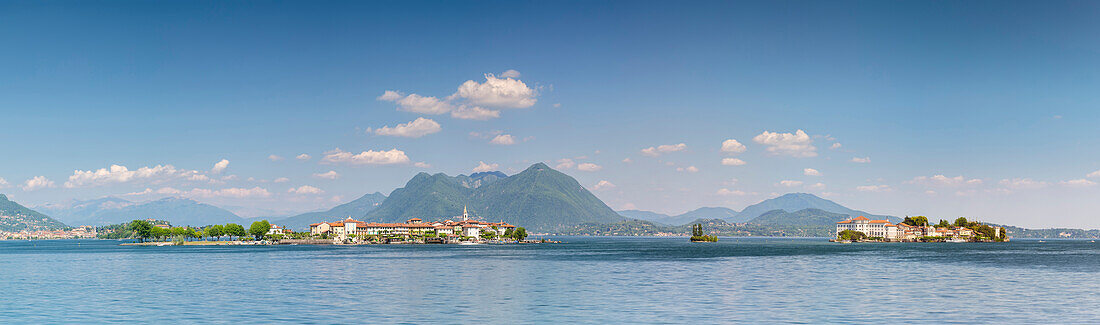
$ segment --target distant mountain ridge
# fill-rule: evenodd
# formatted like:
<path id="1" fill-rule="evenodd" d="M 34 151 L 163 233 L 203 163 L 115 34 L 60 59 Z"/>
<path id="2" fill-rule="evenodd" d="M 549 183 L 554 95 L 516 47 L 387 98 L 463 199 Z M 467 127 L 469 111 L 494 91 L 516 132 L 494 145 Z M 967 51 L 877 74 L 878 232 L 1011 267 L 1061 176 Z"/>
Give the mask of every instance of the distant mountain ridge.
<path id="1" fill-rule="evenodd" d="M 644 220 L 667 225 L 682 225 L 697 219 L 724 219 L 731 222 L 743 222 L 737 216 L 738 212 L 732 209 L 721 207 L 703 207 L 673 216 L 665 214 L 648 211 L 638 210 L 630 210 L 616 211 L 622 216 L 635 219 Z"/>
<path id="2" fill-rule="evenodd" d="M 67 225 L 57 220 L 37 211 L 33 210 L 13 201 L 10 201 L 6 195 L 0 193 L 0 231 L 16 232 L 21 231 L 51 230 L 60 229 L 68 227 Z"/>
<path id="3" fill-rule="evenodd" d="M 282 219 L 270 220 L 270 222 L 287 227 L 294 231 L 309 231 L 309 225 L 313 223 L 324 222 L 332 222 L 344 219 L 350 217 L 356 219 L 364 219 L 367 214 L 377 208 L 388 197 L 380 192 L 374 192 L 376 193 L 366 194 L 353 201 L 339 205 L 326 211 L 318 212 L 310 212 L 297 215 Z"/>
<path id="4" fill-rule="evenodd" d="M 849 217 L 865 216 L 872 219 L 889 220 L 894 223 L 901 222 L 901 218 L 889 216 L 871 214 L 863 211 L 850 209 L 834 202 L 809 193 L 790 193 L 764 201 L 749 206 L 740 212 L 732 209 L 719 207 L 703 207 L 674 216 L 654 212 L 638 210 L 630 210 L 618 211 L 622 216 L 668 225 L 682 225 L 700 219 L 721 219 L 730 223 L 752 223 L 764 225 L 782 225 L 786 226 L 801 225 L 832 225 Z"/>
<path id="5" fill-rule="evenodd" d="M 749 223 L 765 225 L 787 225 L 791 226 L 806 225 L 835 226 L 837 222 L 842 221 L 850 217 L 846 214 L 834 213 L 818 209 L 808 208 L 792 212 L 788 212 L 780 209 L 769 211 L 749 221 Z"/>
<path id="6" fill-rule="evenodd" d="M 244 219 L 229 211 L 215 206 L 195 201 L 191 199 L 171 197 L 145 202 L 137 203 L 118 198 L 109 197 L 100 199 L 84 201 L 76 201 L 66 204 L 55 204 L 45 205 L 41 207 L 44 211 L 58 216 L 67 223 L 79 225 L 91 225 L 100 226 L 127 222 L 137 219 L 146 219 L 150 218 L 169 221 L 174 225 L 202 226 L 211 224 L 244 223 Z"/>
<path id="7" fill-rule="evenodd" d="M 500 172 L 476 173 L 468 177 L 451 177 L 441 173 L 436 174 L 418 173 L 404 187 L 394 190 L 378 209 L 372 211 L 365 217 L 365 221 L 400 222 L 413 217 L 429 220 L 438 220 L 452 218 L 462 213 L 463 207 L 467 207 L 472 215 L 486 221 L 504 221 L 536 231 L 549 231 L 588 222 L 616 222 L 625 220 L 571 177 L 553 169 L 543 163 L 536 163 L 520 173 L 502 178 Z"/>
<path id="8" fill-rule="evenodd" d="M 747 207 L 738 214 L 738 218 L 746 220 L 751 220 L 774 210 L 781 210 L 787 212 L 794 212 L 806 209 L 815 209 L 827 212 L 842 214 L 852 217 L 865 216 L 872 219 L 885 219 L 895 222 L 899 222 L 903 219 L 895 217 L 882 215 L 877 215 L 858 210 L 854 210 L 841 205 L 829 200 L 821 198 L 815 195 L 807 193 L 790 193 L 775 198 L 769 199 Z"/>

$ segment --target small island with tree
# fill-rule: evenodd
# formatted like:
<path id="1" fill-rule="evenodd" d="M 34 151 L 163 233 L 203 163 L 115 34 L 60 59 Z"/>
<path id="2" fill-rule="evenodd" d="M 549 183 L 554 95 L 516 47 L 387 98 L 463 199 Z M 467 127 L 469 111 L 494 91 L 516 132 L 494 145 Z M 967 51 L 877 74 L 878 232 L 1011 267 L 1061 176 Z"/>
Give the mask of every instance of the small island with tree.
<path id="1" fill-rule="evenodd" d="M 692 225 L 692 235 L 690 239 L 691 242 L 718 242 L 718 237 L 714 235 L 705 235 L 701 224 Z"/>

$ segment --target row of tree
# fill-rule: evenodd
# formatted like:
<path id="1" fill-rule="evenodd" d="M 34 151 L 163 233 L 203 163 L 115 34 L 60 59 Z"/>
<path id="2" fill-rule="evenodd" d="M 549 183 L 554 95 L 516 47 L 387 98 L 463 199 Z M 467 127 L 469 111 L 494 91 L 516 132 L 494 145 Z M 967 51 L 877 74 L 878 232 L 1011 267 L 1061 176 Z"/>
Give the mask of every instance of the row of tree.
<path id="1" fill-rule="evenodd" d="M 165 240 L 169 238 L 179 238 L 184 239 L 197 238 L 212 238 L 217 239 L 225 236 L 241 238 L 250 235 L 256 240 L 260 240 L 264 238 L 271 228 L 271 224 L 266 220 L 253 222 L 247 231 L 243 226 L 237 224 L 231 223 L 224 225 L 211 225 L 203 228 L 183 227 L 160 227 L 154 224 L 144 220 L 132 220 L 126 228 L 130 231 L 130 236 L 137 239 L 142 242 L 150 239 L 159 240 Z"/>
<path id="2" fill-rule="evenodd" d="M 980 237 L 992 240 L 1002 241 L 1008 238 L 1006 228 L 1000 227 L 999 231 L 995 227 L 977 222 L 968 220 L 964 217 L 959 217 L 952 223 L 942 219 L 934 226 L 940 228 L 955 229 L 964 227 L 973 230 Z M 929 222 L 926 216 L 916 216 L 914 217 L 906 217 L 902 223 L 913 226 L 928 226 Z"/>

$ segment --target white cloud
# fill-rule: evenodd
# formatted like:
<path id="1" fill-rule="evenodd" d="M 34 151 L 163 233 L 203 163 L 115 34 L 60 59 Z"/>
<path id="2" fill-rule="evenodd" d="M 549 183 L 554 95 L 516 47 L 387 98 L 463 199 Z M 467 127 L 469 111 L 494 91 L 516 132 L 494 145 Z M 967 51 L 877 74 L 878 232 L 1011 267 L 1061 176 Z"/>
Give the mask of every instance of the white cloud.
<path id="1" fill-rule="evenodd" d="M 353 154 L 337 148 L 333 150 L 326 152 L 322 159 L 322 163 L 346 163 L 354 165 L 381 165 L 404 164 L 409 163 L 410 159 L 403 151 L 396 149 L 392 149 L 388 151 L 376 151 L 372 150 L 364 151 L 358 154 Z"/>
<path id="2" fill-rule="evenodd" d="M 740 190 L 730 190 L 726 188 L 720 188 L 716 193 L 717 195 L 726 196 L 743 196 L 751 194 Z"/>
<path id="3" fill-rule="evenodd" d="M 468 107 L 464 105 L 450 112 L 452 118 L 471 120 L 487 120 L 500 117 L 500 111 L 487 109 L 478 106 Z"/>
<path id="4" fill-rule="evenodd" d="M 9 185 L 8 181 L 1 177 L 0 178 L 0 189 L 8 187 Z"/>
<path id="5" fill-rule="evenodd" d="M 863 186 L 857 186 L 856 189 L 857 191 L 866 192 L 888 192 L 893 190 L 887 185 L 867 185 Z"/>
<path id="6" fill-rule="evenodd" d="M 425 162 L 418 162 L 414 163 L 414 166 L 420 168 L 430 168 L 431 166 L 431 165 Z"/>
<path id="7" fill-rule="evenodd" d="M 611 189 L 616 187 L 616 185 L 608 181 L 604 180 L 601 180 L 591 189 L 599 191 L 600 190 Z"/>
<path id="8" fill-rule="evenodd" d="M 821 172 L 815 169 L 811 168 L 805 168 L 803 172 L 804 172 L 804 175 L 811 176 L 820 176 L 822 175 Z"/>
<path id="9" fill-rule="evenodd" d="M 853 157 L 851 160 L 851 162 L 858 163 L 868 163 L 871 161 L 869 157 Z"/>
<path id="10" fill-rule="evenodd" d="M 96 186 L 114 183 L 124 183 L 140 179 L 168 178 L 173 176 L 182 175 L 181 171 L 170 165 L 158 165 L 154 167 L 142 167 L 136 170 L 129 170 L 127 167 L 119 165 L 111 165 L 110 167 L 87 171 L 77 170 L 68 179 L 63 186 L 67 188 L 72 188 L 84 186 Z"/>
<path id="11" fill-rule="evenodd" d="M 505 78 L 519 78 L 522 74 L 518 71 L 513 69 L 509 69 L 500 74 L 500 77 Z"/>
<path id="12" fill-rule="evenodd" d="M 181 193 L 181 191 L 177 189 L 169 187 L 163 187 L 155 191 L 150 188 L 146 188 L 145 190 L 138 192 L 134 192 L 123 194 L 129 196 L 138 196 L 150 194 L 176 195 Z"/>
<path id="13" fill-rule="evenodd" d="M 569 169 L 574 167 L 575 166 L 575 162 L 571 159 L 567 158 L 557 160 L 558 164 L 555 167 L 555 169 Z"/>
<path id="14" fill-rule="evenodd" d="M 216 190 L 204 189 L 200 189 L 196 188 L 183 194 L 186 196 L 195 197 L 211 198 L 215 197 L 234 198 L 261 198 L 270 197 L 271 193 L 267 190 L 259 187 L 254 187 L 250 189 L 244 188 L 228 188 Z"/>
<path id="15" fill-rule="evenodd" d="M 494 137 L 490 142 L 491 144 L 502 145 L 511 145 L 516 143 L 515 139 L 512 135 L 506 134 L 501 134 Z"/>
<path id="16" fill-rule="evenodd" d="M 842 144 L 840 143 L 833 143 L 830 147 L 830 149 L 834 149 L 832 150 L 838 149 L 842 147 Z"/>
<path id="17" fill-rule="evenodd" d="M 55 186 L 54 182 L 50 180 L 44 176 L 36 176 L 32 178 L 25 181 L 21 187 L 23 191 L 32 191 L 44 188 L 50 188 Z"/>
<path id="18" fill-rule="evenodd" d="M 633 163 L 633 160 L 630 158 L 625 158 L 621 161 L 624 163 L 628 163 L 627 164 Z"/>
<path id="19" fill-rule="evenodd" d="M 779 185 L 787 187 L 795 187 L 800 186 L 804 183 L 802 181 L 792 180 L 784 180 L 779 182 Z"/>
<path id="20" fill-rule="evenodd" d="M 821 190 L 825 188 L 827 186 L 823 183 L 819 183 L 821 182 L 810 185 L 805 186 L 809 189 L 817 190 Z"/>
<path id="21" fill-rule="evenodd" d="M 272 161 L 276 161 L 283 160 L 284 158 L 280 156 L 273 154 L 272 154 L 268 156 L 268 159 Z"/>
<path id="22" fill-rule="evenodd" d="M 321 178 L 333 180 L 338 179 L 340 175 L 336 172 L 332 170 L 329 171 L 324 173 L 316 173 L 312 175 L 319 178 Z"/>
<path id="23" fill-rule="evenodd" d="M 766 151 L 776 155 L 784 155 L 801 158 L 817 156 L 816 149 L 812 144 L 812 138 L 799 128 L 794 134 L 788 133 L 781 133 L 765 131 L 752 139 L 757 143 L 767 145 Z"/>
<path id="24" fill-rule="evenodd" d="M 997 183 L 1006 188 L 1019 190 L 1020 189 L 1034 189 L 1046 187 L 1049 183 L 1041 181 L 1036 181 L 1029 178 L 1014 178 L 1012 179 L 1003 179 Z"/>
<path id="25" fill-rule="evenodd" d="M 296 159 L 301 160 L 308 160 L 312 158 L 310 155 L 304 153 L 297 156 L 296 155 Z"/>
<path id="26" fill-rule="evenodd" d="M 222 172 L 228 167 L 229 163 L 230 162 L 226 159 L 222 159 L 221 161 L 217 162 L 211 170 L 211 172 L 216 174 Z"/>
<path id="27" fill-rule="evenodd" d="M 588 172 L 598 171 L 602 169 L 602 168 L 603 167 L 593 163 L 582 163 L 577 165 L 577 170 L 582 171 L 590 171 Z"/>
<path id="28" fill-rule="evenodd" d="M 192 174 L 186 178 L 187 180 L 191 181 L 206 182 L 211 181 L 211 178 L 206 175 L 202 174 Z"/>
<path id="29" fill-rule="evenodd" d="M 1069 180 L 1060 182 L 1061 185 L 1071 187 L 1090 187 L 1095 185 L 1098 183 L 1085 179 L 1075 179 L 1073 180 Z"/>
<path id="30" fill-rule="evenodd" d="M 292 188 L 287 191 L 288 193 L 297 194 L 322 194 L 325 192 L 318 188 L 308 185 L 304 185 L 297 188 Z"/>
<path id="31" fill-rule="evenodd" d="M 479 161 L 479 165 L 472 169 L 473 172 L 482 172 L 493 171 L 499 168 L 499 164 L 487 164 L 483 161 Z"/>
<path id="32" fill-rule="evenodd" d="M 686 150 L 686 143 L 680 143 L 679 144 L 669 145 L 661 145 L 654 147 L 649 147 L 641 150 L 641 153 L 646 156 L 655 157 L 665 153 L 677 152 Z"/>
<path id="33" fill-rule="evenodd" d="M 274 183 L 281 183 L 288 182 L 289 180 L 289 178 L 284 177 L 280 177 L 273 180 Z"/>
<path id="34" fill-rule="evenodd" d="M 962 176 L 951 177 L 947 177 L 941 174 L 940 174 L 929 177 L 925 176 L 916 177 L 907 183 L 918 184 L 928 186 L 959 186 L 980 185 L 984 182 L 980 179 L 968 179 Z"/>
<path id="35" fill-rule="evenodd" d="M 416 138 L 435 133 L 442 131 L 440 124 L 430 119 L 421 117 L 404 124 L 399 124 L 393 127 L 386 126 L 373 130 L 376 135 Z"/>
<path id="36" fill-rule="evenodd" d="M 731 166 L 741 166 L 746 164 L 746 162 L 740 159 L 736 158 L 724 158 L 720 161 L 722 165 Z"/>
<path id="37" fill-rule="evenodd" d="M 696 167 L 694 166 L 689 166 L 685 168 L 681 167 L 679 167 L 675 170 L 682 172 L 686 172 L 695 173 L 699 171 L 700 170 Z"/>
<path id="38" fill-rule="evenodd" d="M 721 148 L 721 152 L 728 154 L 737 154 L 745 152 L 748 148 L 742 144 L 734 139 L 728 139 L 723 142 Z"/>
<path id="39" fill-rule="evenodd" d="M 1086 177 L 1093 178 L 1100 178 L 1100 170 L 1097 170 L 1086 175 Z"/>
<path id="40" fill-rule="evenodd" d="M 382 95 L 377 98 L 379 100 L 395 102 L 398 106 L 398 110 L 416 113 L 436 115 L 447 113 L 453 109 L 453 105 L 448 102 L 432 96 L 424 96 L 413 94 L 405 95 L 399 92 L 387 90 Z"/>
<path id="41" fill-rule="evenodd" d="M 132 192 L 124 194 L 122 195 L 127 196 L 137 196 L 149 194 L 153 192 L 154 191 L 150 188 L 146 188 L 145 190 L 137 192 Z"/>
<path id="42" fill-rule="evenodd" d="M 475 105 L 480 105 L 492 107 L 509 108 L 524 108 L 533 106 L 536 102 L 537 92 L 521 81 L 510 77 L 498 78 L 490 74 L 485 74 L 485 83 L 479 83 L 473 80 L 468 80 L 458 87 L 457 92 L 448 98 L 462 98 Z"/>

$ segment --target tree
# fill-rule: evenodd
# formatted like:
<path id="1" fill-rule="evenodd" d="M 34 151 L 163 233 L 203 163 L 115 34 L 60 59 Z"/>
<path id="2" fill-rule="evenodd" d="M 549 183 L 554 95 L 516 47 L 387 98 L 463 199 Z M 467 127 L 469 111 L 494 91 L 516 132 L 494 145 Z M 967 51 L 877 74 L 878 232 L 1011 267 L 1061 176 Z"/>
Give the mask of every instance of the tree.
<path id="1" fill-rule="evenodd" d="M 152 227 L 150 233 L 151 236 L 156 239 L 159 240 L 168 236 L 169 234 L 169 230 L 161 227 Z"/>
<path id="2" fill-rule="evenodd" d="M 506 229 L 503 236 L 507 238 L 513 238 L 514 228 L 509 228 L 507 229 Z"/>
<path id="3" fill-rule="evenodd" d="M 951 225 L 948 221 L 941 219 L 939 223 L 935 226 L 937 227 L 942 228 L 950 228 L 951 226 Z"/>
<path id="4" fill-rule="evenodd" d="M 144 242 L 148 238 L 152 237 L 152 226 L 149 222 L 142 220 L 134 220 L 129 224 L 129 229 L 138 237 L 140 242 Z"/>
<path id="5" fill-rule="evenodd" d="M 906 217 L 902 223 L 912 226 L 923 226 L 928 225 L 928 220 L 926 217 L 922 216 L 916 216 L 914 217 Z"/>
<path id="6" fill-rule="evenodd" d="M 524 227 L 517 227 L 512 233 L 512 238 L 518 241 L 522 241 L 523 240 L 527 237 L 527 233 Z"/>
<path id="7" fill-rule="evenodd" d="M 221 225 L 211 225 L 213 226 L 208 226 L 204 231 L 205 235 L 216 238 L 215 239 L 215 240 L 219 237 L 225 235 L 225 228 Z"/>
<path id="8" fill-rule="evenodd" d="M 862 239 L 867 238 L 866 234 L 858 231 L 854 231 L 849 229 L 846 229 L 837 234 L 839 240 L 858 240 Z"/>
<path id="9" fill-rule="evenodd" d="M 954 225 L 957 227 L 965 227 L 969 224 L 967 219 L 964 217 L 960 217 L 955 220 Z"/>
<path id="10" fill-rule="evenodd" d="M 257 240 L 262 240 L 265 235 L 267 234 L 271 227 L 271 225 L 266 219 L 261 221 L 257 221 L 252 223 L 249 229 L 249 233 Z"/>
<path id="11" fill-rule="evenodd" d="M 480 230 L 480 237 L 487 239 L 490 239 L 496 236 L 496 231 L 492 229 L 487 228 Z"/>
<path id="12" fill-rule="evenodd" d="M 247 234 L 243 226 L 234 223 L 230 223 L 225 225 L 225 231 L 224 235 L 241 237 L 247 235 Z"/>

